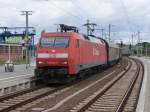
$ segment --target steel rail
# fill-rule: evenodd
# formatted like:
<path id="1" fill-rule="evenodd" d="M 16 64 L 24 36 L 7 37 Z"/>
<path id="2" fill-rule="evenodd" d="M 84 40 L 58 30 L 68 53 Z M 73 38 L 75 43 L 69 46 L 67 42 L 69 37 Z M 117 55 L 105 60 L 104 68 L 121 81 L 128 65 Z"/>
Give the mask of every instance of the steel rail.
<path id="1" fill-rule="evenodd" d="M 125 94 L 118 107 L 115 112 L 119 112 L 123 111 L 123 108 L 129 97 L 133 89 L 137 79 L 139 75 L 140 69 L 140 65 L 135 59 L 134 61 L 136 62 L 137 68 L 134 78 L 133 78 L 131 83 Z"/>
<path id="2" fill-rule="evenodd" d="M 110 88 L 120 79 L 129 71 L 132 65 L 131 61 L 130 63 L 129 61 L 129 65 L 125 71 L 117 78 L 113 81 L 103 88 L 102 88 L 101 92 L 95 97 L 91 99 L 93 100 L 91 100 L 82 107 L 80 108 L 76 111 L 74 112 L 83 112 L 87 110 L 88 108 L 89 107 L 100 97 Z"/>

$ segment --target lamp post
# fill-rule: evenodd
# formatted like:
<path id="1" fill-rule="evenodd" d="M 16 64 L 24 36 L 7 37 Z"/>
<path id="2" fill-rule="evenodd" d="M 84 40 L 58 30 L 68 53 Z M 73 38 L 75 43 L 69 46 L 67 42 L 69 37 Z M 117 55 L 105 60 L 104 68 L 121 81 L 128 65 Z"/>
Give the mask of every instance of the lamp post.
<path id="1" fill-rule="evenodd" d="M 28 22 L 28 16 L 31 15 L 32 15 L 33 11 L 20 11 L 23 13 L 20 15 L 25 15 L 26 17 L 26 29 L 25 33 L 27 41 L 27 44 L 28 45 L 28 39 L 29 41 L 28 35 L 29 31 L 28 30 L 29 27 Z M 26 50 L 26 70 L 28 67 L 28 63 L 30 66 L 30 60 L 28 46 L 27 47 Z"/>

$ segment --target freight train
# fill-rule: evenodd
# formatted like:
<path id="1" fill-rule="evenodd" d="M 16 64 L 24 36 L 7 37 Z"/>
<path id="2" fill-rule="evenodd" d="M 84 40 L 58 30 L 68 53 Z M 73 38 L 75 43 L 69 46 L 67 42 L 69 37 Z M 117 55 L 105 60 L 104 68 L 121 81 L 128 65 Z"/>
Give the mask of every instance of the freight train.
<path id="1" fill-rule="evenodd" d="M 85 71 L 91 68 L 95 70 L 100 68 L 102 66 L 106 66 L 115 64 L 121 57 L 121 55 L 120 48 L 115 44 L 109 43 L 105 40 L 92 35 L 90 36 L 85 35 L 78 33 L 78 31 L 76 27 L 69 26 L 62 24 L 60 26 L 62 31 L 58 32 L 43 32 L 41 33 L 41 37 L 38 45 L 37 48 L 36 65 L 35 74 L 36 77 L 40 77 L 44 82 L 45 83 L 64 83 L 69 82 L 77 78 L 82 71 L 82 73 Z"/>

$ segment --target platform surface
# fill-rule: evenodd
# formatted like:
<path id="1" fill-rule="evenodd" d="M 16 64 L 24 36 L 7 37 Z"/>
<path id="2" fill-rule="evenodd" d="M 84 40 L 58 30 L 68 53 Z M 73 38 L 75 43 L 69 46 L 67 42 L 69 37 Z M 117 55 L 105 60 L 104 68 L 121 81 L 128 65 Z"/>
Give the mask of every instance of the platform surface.
<path id="1" fill-rule="evenodd" d="M 34 68 L 36 67 L 32 66 L 31 66 L 26 69 L 26 65 L 14 65 L 14 72 L 5 72 L 5 68 L 2 64 L 0 67 L 0 79 L 5 78 L 9 78 L 10 77 L 24 75 L 29 74 L 33 74 Z"/>
<path id="2" fill-rule="evenodd" d="M 142 86 L 139 99 L 137 107 L 136 112 L 150 112 L 150 58 L 148 57 L 133 57 L 136 58 L 142 61 L 144 65 L 144 77 Z"/>
<path id="3" fill-rule="evenodd" d="M 5 72 L 5 68 L 4 65 L 0 65 L 0 88 L 8 87 L 13 85 L 17 84 L 31 80 L 34 75 L 35 64 L 33 64 L 31 63 L 29 67 L 29 64 L 26 70 L 26 64 L 18 65 L 14 65 L 14 72 Z"/>

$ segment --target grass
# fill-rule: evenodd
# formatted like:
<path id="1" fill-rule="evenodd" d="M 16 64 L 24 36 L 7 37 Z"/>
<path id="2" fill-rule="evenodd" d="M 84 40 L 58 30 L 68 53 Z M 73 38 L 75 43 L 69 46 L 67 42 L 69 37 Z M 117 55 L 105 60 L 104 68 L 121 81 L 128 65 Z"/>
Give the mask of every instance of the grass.
<path id="1" fill-rule="evenodd" d="M 15 65 L 25 64 L 26 62 L 26 60 L 20 59 L 21 60 L 17 60 L 13 61 Z"/>
<path id="2" fill-rule="evenodd" d="M 18 60 L 14 60 L 13 62 L 15 65 L 26 64 L 26 60 L 20 59 Z M 0 60 L 0 65 L 4 65 L 5 61 Z"/>
<path id="3" fill-rule="evenodd" d="M 0 59 L 0 65 L 3 65 L 5 62 L 4 61 Z"/>

